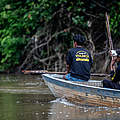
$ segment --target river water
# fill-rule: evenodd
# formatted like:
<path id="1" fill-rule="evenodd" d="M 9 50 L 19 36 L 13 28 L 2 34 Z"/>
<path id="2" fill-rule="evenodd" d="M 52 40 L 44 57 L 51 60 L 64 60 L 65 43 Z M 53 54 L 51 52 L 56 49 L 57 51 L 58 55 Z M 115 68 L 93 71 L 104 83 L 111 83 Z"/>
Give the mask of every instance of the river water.
<path id="1" fill-rule="evenodd" d="M 120 120 L 120 108 L 97 107 L 81 106 L 77 106 L 73 104 L 70 103 L 64 99 L 60 98 L 55 98 L 52 94 L 48 88 L 44 83 L 44 82 L 39 75 L 2 75 L 4 74 L 0 75 L 0 120 Z"/>

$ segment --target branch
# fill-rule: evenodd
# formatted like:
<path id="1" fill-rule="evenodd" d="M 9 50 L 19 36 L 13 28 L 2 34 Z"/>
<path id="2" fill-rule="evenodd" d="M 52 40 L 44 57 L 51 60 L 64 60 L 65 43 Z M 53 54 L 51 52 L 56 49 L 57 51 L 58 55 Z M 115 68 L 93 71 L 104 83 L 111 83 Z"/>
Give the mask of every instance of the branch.
<path id="1" fill-rule="evenodd" d="M 94 56 L 98 56 L 106 53 L 107 52 L 109 51 L 107 50 L 97 53 L 94 53 Z"/>
<path id="2" fill-rule="evenodd" d="M 54 55 L 46 58 L 41 59 L 37 57 L 34 55 L 34 57 L 33 55 L 34 59 L 46 65 L 47 65 L 49 64 L 45 63 L 48 59 L 49 60 L 56 58 L 58 56 Z"/>
<path id="3" fill-rule="evenodd" d="M 94 0 L 91 1 L 93 2 L 100 7 L 106 9 L 107 11 L 107 8 Z"/>
<path id="4" fill-rule="evenodd" d="M 83 11 L 83 13 L 87 15 L 95 18 L 99 18 L 99 16 L 96 16 L 94 15 Z"/>
<path id="5" fill-rule="evenodd" d="M 98 35 L 96 39 L 93 40 L 96 41 L 105 33 L 100 33 L 102 34 Z"/>
<path id="6" fill-rule="evenodd" d="M 30 57 L 31 57 L 35 50 L 42 47 L 47 45 L 52 39 L 53 38 L 61 33 L 63 33 L 65 30 L 68 31 L 72 28 L 67 28 L 65 29 L 55 33 L 51 36 L 50 35 L 48 41 L 39 45 L 31 50 L 26 58 L 23 63 L 19 68 L 19 73 L 23 67 L 27 62 Z M 46 37 L 48 37 L 47 35 Z M 44 39 L 45 39 L 45 38 L 44 37 Z"/>

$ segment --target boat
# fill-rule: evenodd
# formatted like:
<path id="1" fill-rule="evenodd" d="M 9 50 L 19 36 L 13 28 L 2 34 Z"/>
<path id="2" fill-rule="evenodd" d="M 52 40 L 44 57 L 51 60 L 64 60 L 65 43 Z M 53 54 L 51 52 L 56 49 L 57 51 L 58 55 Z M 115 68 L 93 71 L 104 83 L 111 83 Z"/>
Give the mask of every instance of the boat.
<path id="1" fill-rule="evenodd" d="M 99 80 L 90 80 L 87 82 L 76 82 L 63 79 L 63 75 L 53 74 L 42 74 L 42 78 L 44 79 L 45 83 L 49 88 L 51 92 L 52 92 L 55 97 L 60 98 L 64 98 L 68 101 L 77 105 L 97 106 L 114 107 L 120 107 L 120 90 L 107 88 L 103 88 L 102 82 Z"/>

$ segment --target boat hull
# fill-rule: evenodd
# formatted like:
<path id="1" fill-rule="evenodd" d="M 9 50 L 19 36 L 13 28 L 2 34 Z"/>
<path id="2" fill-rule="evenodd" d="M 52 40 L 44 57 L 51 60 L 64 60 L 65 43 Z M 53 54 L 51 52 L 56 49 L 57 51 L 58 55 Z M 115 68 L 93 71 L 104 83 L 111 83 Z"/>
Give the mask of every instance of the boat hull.
<path id="1" fill-rule="evenodd" d="M 103 106 L 116 107 L 120 107 L 120 90 L 107 89 L 107 88 L 96 87 L 91 85 L 90 84 L 90 82 L 86 82 L 87 83 L 89 83 L 88 85 L 82 84 L 84 82 L 80 83 L 77 83 L 57 78 L 54 76 L 47 74 L 43 74 L 43 78 L 45 82 L 48 86 L 55 97 L 60 97 L 64 98 L 73 103 L 78 105 L 82 105 L 97 106 Z"/>

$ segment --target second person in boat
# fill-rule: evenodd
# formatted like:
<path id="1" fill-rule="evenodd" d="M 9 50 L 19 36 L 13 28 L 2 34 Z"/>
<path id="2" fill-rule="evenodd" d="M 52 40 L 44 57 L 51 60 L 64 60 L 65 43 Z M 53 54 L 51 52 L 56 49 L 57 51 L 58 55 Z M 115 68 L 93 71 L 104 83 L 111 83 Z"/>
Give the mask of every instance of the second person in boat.
<path id="1" fill-rule="evenodd" d="M 113 51 L 110 51 L 110 56 L 112 57 L 110 67 L 111 71 L 110 74 L 111 80 L 106 80 L 108 79 L 103 80 L 103 87 L 106 88 L 119 89 L 120 91 L 120 51 L 115 52 L 117 51 L 113 50 L 111 50 Z M 117 62 L 117 66 L 116 68 L 116 64 Z"/>

